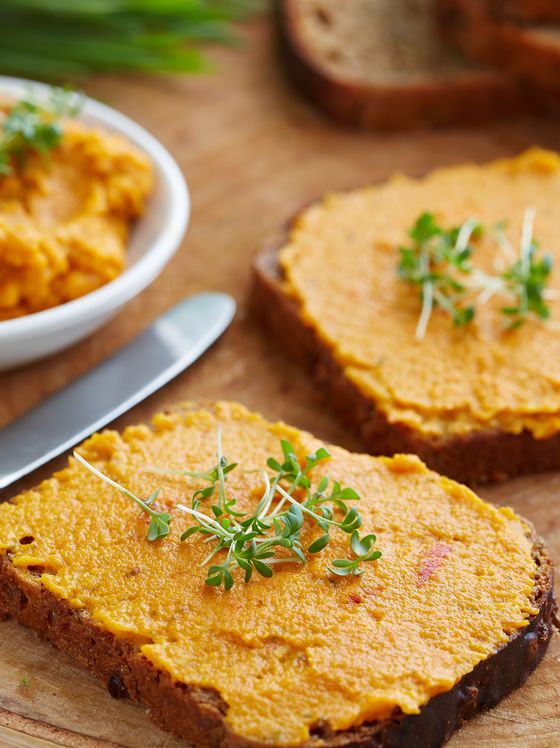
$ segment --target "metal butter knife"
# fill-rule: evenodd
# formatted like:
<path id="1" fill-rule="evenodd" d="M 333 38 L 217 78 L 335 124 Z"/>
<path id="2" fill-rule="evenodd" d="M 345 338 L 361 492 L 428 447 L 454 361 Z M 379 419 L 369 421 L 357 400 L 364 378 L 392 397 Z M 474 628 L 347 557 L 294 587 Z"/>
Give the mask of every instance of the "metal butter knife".
<path id="1" fill-rule="evenodd" d="M 196 295 L 178 304 L 162 316 L 145 331 L 111 357 L 61 390 L 48 398 L 0 431 L 0 490 L 55 457 L 125 412 L 164 385 L 195 361 L 227 328 L 235 313 L 235 302 L 229 295 L 215 292 Z"/>

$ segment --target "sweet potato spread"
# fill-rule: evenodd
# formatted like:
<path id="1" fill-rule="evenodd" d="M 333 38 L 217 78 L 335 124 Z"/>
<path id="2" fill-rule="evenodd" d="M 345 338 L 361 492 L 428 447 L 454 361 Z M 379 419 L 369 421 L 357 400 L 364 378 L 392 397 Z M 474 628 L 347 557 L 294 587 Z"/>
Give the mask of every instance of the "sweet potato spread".
<path id="1" fill-rule="evenodd" d="M 481 166 L 467 165 L 438 170 L 419 180 L 398 175 L 384 184 L 339 194 L 331 194 L 302 213 L 279 257 L 287 291 L 299 305 L 301 317 L 332 350 L 332 355 L 358 389 L 380 409 L 390 423 L 406 425 L 426 434 L 437 436 L 495 429 L 516 434 L 528 429 L 536 438 L 548 437 L 560 431 L 560 236 L 558 231 L 560 184 L 560 156 L 534 147 L 518 157 Z M 448 315 L 434 307 L 424 339 L 414 339 L 421 306 L 418 290 L 398 277 L 399 247 L 411 244 L 407 233 L 421 213 L 432 212 L 441 227 L 448 229 L 474 217 L 489 229 L 506 220 L 505 233 L 518 258 L 522 220 L 528 207 L 536 210 L 534 237 L 555 260 L 549 283 L 551 322 L 530 320 L 514 331 L 508 330 L 502 312 L 503 297 L 479 304 L 474 321 L 464 327 L 454 328 Z M 475 265 L 487 273 L 503 271 L 506 258 L 489 231 L 475 242 Z"/>
<path id="2" fill-rule="evenodd" d="M 307 564 L 282 565 L 270 580 L 257 576 L 245 585 L 240 576 L 230 591 L 204 586 L 205 570 L 199 567 L 209 548 L 199 538 L 178 542 L 190 519 L 171 508 L 178 502 L 186 503 L 200 482 L 187 477 L 157 473 L 156 468 L 205 470 L 215 463 L 216 426 L 222 424 L 225 456 L 241 465 L 229 475 L 228 491 L 242 509 L 253 508 L 262 490 L 262 477 L 251 469 L 263 467 L 268 456 L 280 456 L 279 438 L 289 438 L 302 458 L 321 444 L 312 436 L 280 423 L 272 424 L 234 403 L 217 403 L 198 409 L 192 405 L 155 417 L 152 427 L 130 427 L 121 435 L 111 430 L 91 437 L 78 451 L 99 469 L 146 499 L 156 486 L 161 486 L 160 505 L 174 512 L 170 536 L 154 543 L 146 539 L 146 521 L 132 501 L 93 476 L 74 460 L 50 480 L 0 506 L 0 548 L 22 572 L 114 634 L 138 645 L 146 658 L 180 682 L 216 690 L 227 704 L 226 723 L 232 731 L 245 738 L 279 744 L 296 744 L 308 738 L 310 727 L 326 719 L 336 731 L 389 715 L 396 707 L 413 714 L 434 695 L 447 690 L 497 649 L 538 610 L 531 603 L 535 570 L 528 528 L 510 509 L 491 507 L 462 486 L 427 470 L 417 457 L 374 458 L 333 447 L 327 474 L 358 490 L 364 532 L 376 532 L 382 557 L 359 577 L 335 577 L 326 569 L 333 557 L 349 556 L 348 537 L 337 530 L 326 550 L 310 558 Z"/>
<path id="3" fill-rule="evenodd" d="M 152 188 L 152 167 L 147 158 L 121 136 L 88 127 L 74 120 L 65 120 L 61 145 L 42 156 L 31 153 L 22 166 L 7 176 L 0 176 L 0 321 L 43 310 L 79 297 L 114 279 L 124 269 L 127 240 L 131 222 L 144 211 L 145 201 Z"/>

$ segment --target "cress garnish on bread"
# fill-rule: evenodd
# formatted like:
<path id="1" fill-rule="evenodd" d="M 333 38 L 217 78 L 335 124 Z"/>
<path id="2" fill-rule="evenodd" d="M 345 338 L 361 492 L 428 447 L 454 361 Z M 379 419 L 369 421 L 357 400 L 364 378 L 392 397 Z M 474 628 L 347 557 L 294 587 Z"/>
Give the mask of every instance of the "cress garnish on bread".
<path id="1" fill-rule="evenodd" d="M 413 246 L 400 247 L 399 275 L 404 280 L 419 287 L 422 306 L 415 337 L 420 340 L 424 337 L 433 308 L 438 307 L 449 315 L 457 328 L 472 322 L 476 313 L 476 303 L 483 304 L 496 297 L 505 299 L 499 311 L 507 318 L 507 329 L 513 330 L 530 318 L 548 320 L 551 314 L 547 301 L 558 296 L 560 292 L 545 287 L 553 267 L 553 258 L 548 252 L 537 258 L 540 247 L 533 235 L 535 210 L 531 207 L 525 211 L 521 233 L 519 252 L 515 251 L 504 232 L 506 222 L 500 222 L 491 230 L 502 257 L 497 256 L 493 267 L 501 269 L 492 273 L 482 271 L 473 264 L 474 239 L 484 234 L 485 228 L 474 218 L 467 219 L 462 225 L 444 231 L 429 213 L 422 214 L 408 233 Z"/>
<path id="2" fill-rule="evenodd" d="M 428 470 L 416 456 L 376 458 L 325 445 L 311 435 L 280 423 L 270 423 L 234 403 L 188 404 L 155 417 L 152 424 L 94 435 L 76 450 L 85 463 L 71 458 L 68 467 L 33 489 L 0 506 L 0 614 L 12 616 L 82 662 L 116 693 L 125 693 L 148 706 L 153 720 L 195 746 L 320 745 L 437 746 L 477 711 L 493 705 L 525 680 L 544 654 L 553 627 L 552 565 L 546 550 L 529 525 L 509 509 L 490 506 L 465 487 Z M 256 559 L 251 576 L 226 545 L 216 549 L 211 517 L 226 531 L 257 513 L 264 522 L 253 539 L 256 550 L 266 545 L 265 534 L 275 538 L 274 555 Z M 376 537 L 377 554 L 353 567 L 333 566 L 333 558 L 357 560 L 362 551 L 341 526 L 352 510 L 360 519 L 360 534 Z M 153 516 L 145 508 L 165 517 L 165 530 L 150 533 Z M 224 569 L 229 570 L 214 584 L 215 572 L 206 577 L 209 562 Z M 316 518 L 301 521 L 313 501 Z M 252 547 L 245 538 L 234 553 Z M 187 514 L 178 507 L 190 505 L 198 508 Z M 211 528 L 207 536 L 192 528 Z"/>
<path id="3" fill-rule="evenodd" d="M 253 305 L 259 318 L 289 355 L 307 367 L 329 405 L 362 436 L 366 449 L 375 455 L 414 451 L 432 468 L 465 482 L 490 481 L 517 474 L 560 467 L 560 255 L 557 196 L 560 192 L 560 156 L 534 147 L 520 156 L 483 165 L 464 165 L 440 169 L 419 180 L 399 175 L 383 184 L 326 196 L 303 211 L 276 245 L 263 251 L 256 259 Z"/>
<path id="4" fill-rule="evenodd" d="M 182 542 L 196 534 L 202 535 L 207 543 L 212 543 L 202 565 L 207 565 L 223 549 L 227 553 L 222 563 L 210 566 L 205 582 L 209 586 L 223 586 L 227 591 L 234 585 L 234 569 L 241 569 L 247 583 L 255 572 L 270 579 L 275 564 L 306 562 L 301 537 L 305 522 L 310 518 L 323 533 L 306 547 L 307 554 L 319 553 L 330 543 L 332 529 L 337 528 L 350 535 L 354 558 L 334 559 L 329 569 L 334 575 L 363 574 L 360 563 L 378 559 L 382 553 L 373 548 L 376 538 L 372 533 L 360 538 L 358 530 L 362 523 L 359 509 L 349 507 L 348 502 L 358 501 L 360 497 L 352 487 L 343 488 L 338 481 L 332 481 L 324 474 L 313 491 L 310 476 L 316 466 L 329 460 L 331 454 L 322 446 L 314 453 L 306 456 L 302 466 L 298 461 L 294 446 L 286 439 L 281 439 L 282 462 L 271 456 L 265 462 L 274 475 L 271 479 L 265 467 L 260 468 L 264 489 L 253 511 L 238 511 L 235 498 L 228 498 L 226 484 L 230 472 L 238 467 L 238 463 L 229 463 L 223 453 L 221 427 L 217 429 L 217 464 L 205 471 L 179 470 L 171 473 L 208 483 L 194 492 L 189 507 L 178 503 L 177 508 L 197 521 L 180 536 Z M 150 542 L 169 535 L 172 516 L 167 512 L 159 512 L 153 507 L 161 491 L 157 487 L 146 501 L 98 470 L 75 451 L 73 456 L 93 474 L 134 501 L 151 518 L 146 535 Z M 204 511 L 203 502 L 210 503 L 210 511 Z M 340 516 L 335 519 L 337 509 Z"/>

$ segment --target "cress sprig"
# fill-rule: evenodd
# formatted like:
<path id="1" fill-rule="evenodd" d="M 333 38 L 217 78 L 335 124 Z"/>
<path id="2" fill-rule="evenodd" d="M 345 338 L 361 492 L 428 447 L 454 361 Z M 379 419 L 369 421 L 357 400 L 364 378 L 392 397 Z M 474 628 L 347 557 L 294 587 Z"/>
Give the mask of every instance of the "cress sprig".
<path id="1" fill-rule="evenodd" d="M 472 240 L 485 234 L 480 222 L 473 218 L 467 219 L 461 226 L 443 229 L 429 212 L 421 214 L 409 232 L 413 245 L 399 248 L 398 274 L 405 281 L 420 288 L 421 310 L 416 329 L 416 339 L 423 340 L 434 306 L 439 307 L 450 316 L 455 326 L 460 327 L 472 321 L 477 313 L 473 300 L 482 304 L 497 294 L 508 300 L 500 311 L 509 320 L 508 329 L 518 327 L 531 316 L 545 321 L 551 314 L 546 302 L 550 295 L 546 288 L 553 264 L 552 257 L 545 252 L 540 259 L 535 256 L 540 246 L 533 236 L 535 210 L 529 207 L 524 215 L 519 255 L 504 272 L 496 275 L 487 274 L 475 267 L 471 261 L 474 251 Z M 500 248 L 504 248 L 503 222 L 499 223 L 492 234 Z"/>
<path id="2" fill-rule="evenodd" d="M 205 583 L 210 586 L 219 587 L 230 590 L 234 583 L 234 572 L 237 567 L 244 572 L 244 581 L 249 583 L 254 571 L 264 577 L 272 577 L 276 564 L 295 563 L 307 563 L 301 536 L 306 521 L 313 523 L 323 532 L 304 549 L 309 555 L 324 551 L 330 541 L 332 529 L 338 529 L 352 536 L 351 546 L 355 554 L 355 559 L 334 559 L 330 571 L 341 576 L 363 574 L 359 563 L 376 560 L 382 552 L 371 550 L 376 537 L 370 534 L 360 540 L 358 530 L 362 522 L 359 511 L 346 503 L 360 498 L 356 491 L 324 476 L 313 486 L 310 473 L 313 469 L 330 458 L 330 453 L 322 447 L 312 454 L 306 456 L 303 466 L 299 464 L 293 444 L 286 440 L 281 440 L 282 462 L 271 456 L 267 461 L 272 477 L 263 469 L 264 492 L 253 513 L 235 511 L 235 500 L 226 496 L 225 483 L 210 479 L 209 496 L 213 496 L 218 485 L 218 501 L 210 506 L 212 514 L 201 511 L 201 488 L 194 494 L 190 507 L 179 504 L 177 508 L 193 517 L 198 522 L 183 533 L 180 540 L 185 540 L 196 534 L 202 535 L 213 546 L 200 565 L 205 567 L 220 551 L 226 555 L 222 562 L 209 567 Z M 221 452 L 221 439 L 218 435 L 218 463 L 227 475 L 233 468 Z M 204 475 L 183 471 L 188 475 Z M 299 499 L 293 495 L 296 491 L 300 494 Z M 337 511 L 341 518 L 334 518 Z"/>
<path id="3" fill-rule="evenodd" d="M 175 475 L 183 475 L 210 484 L 195 491 L 192 498 L 193 507 L 197 508 L 203 500 L 213 497 L 217 494 L 216 501 L 212 506 L 214 512 L 222 513 L 226 511 L 231 514 L 235 514 L 234 506 L 235 500 L 227 500 L 225 483 L 229 472 L 236 468 L 238 463 L 228 463 L 227 459 L 223 456 L 221 427 L 217 429 L 217 463 L 206 471 L 194 471 L 186 469 L 180 470 L 154 470 L 160 474 Z"/>
<path id="4" fill-rule="evenodd" d="M 481 232 L 481 226 L 475 219 L 469 219 L 461 226 L 445 230 L 440 227 L 431 213 L 422 213 L 408 234 L 413 241 L 412 247 L 399 247 L 400 257 L 398 272 L 402 279 L 421 287 L 422 308 L 416 331 L 416 338 L 423 339 L 434 305 L 438 305 L 449 314 L 457 327 L 466 324 L 474 317 L 475 311 L 471 305 L 461 305 L 467 293 L 466 285 L 459 278 L 472 272 L 470 261 L 473 251 L 470 241 L 473 235 Z"/>
<path id="5" fill-rule="evenodd" d="M 103 481 L 131 499 L 140 506 L 143 511 L 150 517 L 150 521 L 147 532 L 147 540 L 153 541 L 164 538 L 169 534 L 172 517 L 168 512 L 158 512 L 150 506 L 157 500 L 160 492 L 159 488 L 153 491 L 148 499 L 144 500 L 140 498 L 128 489 L 107 476 L 92 465 L 75 450 L 72 455 L 85 467 L 92 473 Z"/>
<path id="6" fill-rule="evenodd" d="M 339 576 L 363 574 L 362 563 L 377 560 L 382 554 L 373 547 L 377 537 L 371 533 L 360 539 L 358 531 L 362 523 L 361 515 L 355 507 L 349 507 L 348 502 L 359 501 L 361 496 L 352 488 L 341 486 L 339 482 L 323 475 L 314 487 L 311 474 L 316 467 L 331 458 L 324 446 L 306 457 L 302 466 L 298 460 L 295 449 L 288 440 L 281 440 L 282 462 L 271 456 L 266 463 L 271 473 L 261 470 L 265 490 L 253 512 L 236 511 L 236 500 L 227 494 L 226 483 L 230 472 L 237 467 L 237 463 L 230 463 L 223 454 L 221 432 L 218 428 L 217 439 L 217 463 L 205 471 L 177 470 L 155 470 L 160 473 L 185 475 L 208 484 L 194 491 L 190 507 L 178 503 L 177 508 L 197 521 L 179 537 L 182 542 L 197 534 L 203 535 L 205 542 L 213 544 L 200 565 L 206 567 L 219 552 L 226 554 L 221 563 L 209 566 L 205 584 L 230 590 L 234 583 L 234 573 L 237 568 L 244 572 L 244 582 L 249 582 L 255 572 L 266 578 L 273 576 L 275 564 L 306 563 L 306 554 L 318 554 L 328 546 L 332 530 L 339 530 L 351 536 L 350 544 L 355 558 L 332 560 L 329 571 Z M 169 535 L 172 516 L 167 512 L 157 512 L 151 506 L 161 491 L 157 488 L 148 499 L 144 500 L 94 467 L 75 451 L 74 457 L 94 475 L 131 499 L 151 518 L 146 537 L 151 542 Z M 306 522 L 314 524 L 323 532 L 304 549 L 301 534 Z M 202 504 L 211 500 L 210 513 L 202 510 Z"/>
<path id="7" fill-rule="evenodd" d="M 514 303 L 503 307 L 501 311 L 511 319 L 510 328 L 519 327 L 525 320 L 531 314 L 543 320 L 550 318 L 550 310 L 546 302 L 546 285 L 553 267 L 553 259 L 549 253 L 544 253 L 540 259 L 535 256 L 540 246 L 533 236 L 533 230 L 535 215 L 534 209 L 530 209 L 526 212 L 522 231 L 520 257 L 502 276 L 506 290 L 515 299 Z"/>
<path id="8" fill-rule="evenodd" d="M 339 576 L 356 575 L 363 573 L 359 566 L 361 563 L 376 560 L 382 555 L 380 551 L 374 549 L 374 545 L 376 540 L 376 536 L 372 534 L 367 535 L 360 539 L 357 531 L 353 531 L 351 538 L 351 547 L 355 555 L 355 559 L 336 559 L 332 561 L 332 566 L 329 570 L 333 573 Z"/>
<path id="9" fill-rule="evenodd" d="M 52 88 L 46 102 L 40 103 L 32 98 L 23 98 L 14 105 L 0 122 L 0 177 L 11 173 L 15 165 L 20 165 L 31 152 L 44 154 L 60 144 L 63 134 L 62 118 L 69 116 L 76 116 L 82 106 L 82 98 L 79 94 L 60 88 Z"/>

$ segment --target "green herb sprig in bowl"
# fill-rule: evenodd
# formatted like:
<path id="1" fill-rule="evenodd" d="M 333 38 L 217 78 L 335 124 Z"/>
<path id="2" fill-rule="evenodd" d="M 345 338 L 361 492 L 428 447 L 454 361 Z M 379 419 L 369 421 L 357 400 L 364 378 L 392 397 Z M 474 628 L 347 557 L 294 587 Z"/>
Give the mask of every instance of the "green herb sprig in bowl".
<path id="1" fill-rule="evenodd" d="M 83 99 L 82 94 L 61 88 L 52 88 L 45 102 L 39 102 L 30 96 L 17 101 L 0 120 L 0 177 L 11 174 L 15 168 L 21 166 L 31 153 L 45 154 L 60 144 L 63 136 L 63 118 L 68 117 L 75 117 L 82 107 Z"/>
<path id="2" fill-rule="evenodd" d="M 332 559 L 329 571 L 338 576 L 358 576 L 364 573 L 363 564 L 381 558 L 381 552 L 374 547 L 376 538 L 373 534 L 359 535 L 362 519 L 359 510 L 349 504 L 361 500 L 357 492 L 324 475 L 315 484 L 311 476 L 317 467 L 330 459 L 330 453 L 322 446 L 300 464 L 293 446 L 288 440 L 281 440 L 282 459 L 271 457 L 267 460 L 267 469 L 261 469 L 264 489 L 261 497 L 253 511 L 238 511 L 235 499 L 228 495 L 226 485 L 230 473 L 237 467 L 237 463 L 231 463 L 223 456 L 221 434 L 218 429 L 217 442 L 217 463 L 205 472 L 185 470 L 155 472 L 184 475 L 207 484 L 193 492 L 189 506 L 177 503 L 177 509 L 193 518 L 195 523 L 182 532 L 180 540 L 185 541 L 198 534 L 211 547 L 200 565 L 208 568 L 204 584 L 229 590 L 234 586 L 236 570 L 241 571 L 245 584 L 256 574 L 269 579 L 278 565 L 307 563 L 308 557 L 322 552 L 328 547 L 333 531 L 349 535 L 353 558 Z M 159 495 L 159 490 L 154 491 L 148 500 L 142 499 L 98 470 L 76 452 L 74 456 L 92 473 L 134 501 L 150 518 L 147 536 L 148 541 L 164 539 L 169 534 L 172 517 L 169 512 L 158 512 L 152 505 Z M 321 533 L 305 547 L 302 538 L 303 531 L 315 527 Z"/>

